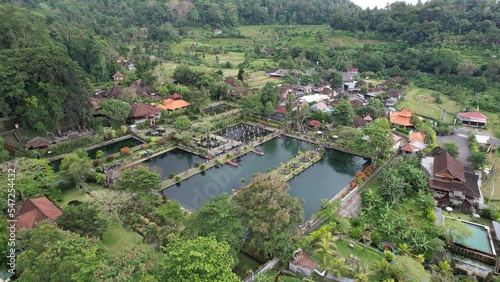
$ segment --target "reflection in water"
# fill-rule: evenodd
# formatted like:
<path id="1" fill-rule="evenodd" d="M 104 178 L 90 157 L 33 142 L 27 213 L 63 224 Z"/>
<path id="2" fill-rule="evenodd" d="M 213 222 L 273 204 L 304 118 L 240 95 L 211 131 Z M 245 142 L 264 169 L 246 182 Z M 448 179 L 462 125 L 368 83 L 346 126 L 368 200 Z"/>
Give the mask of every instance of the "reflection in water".
<path id="1" fill-rule="evenodd" d="M 341 189 L 348 185 L 353 178 L 355 174 L 364 168 L 369 165 L 369 161 L 363 158 L 334 150 L 327 150 L 323 158 L 311 167 L 288 182 L 291 188 L 289 194 L 305 201 L 303 205 L 306 221 L 310 218 L 312 214 L 319 210 L 322 204 L 321 200 L 324 198 L 330 199 L 340 192 Z"/>
<path id="2" fill-rule="evenodd" d="M 245 178 L 248 183 L 255 173 L 262 172 L 279 166 L 288 160 L 290 156 L 294 156 L 300 151 L 308 150 L 310 143 L 287 137 L 278 137 L 256 148 L 264 152 L 263 156 L 251 153 L 233 160 L 240 165 L 236 168 L 225 164 L 209 169 L 204 176 L 200 174 L 183 181 L 180 186 L 172 186 L 161 191 L 171 199 L 175 199 L 181 202 L 182 206 L 188 209 L 198 209 L 202 203 L 224 192 L 231 194 L 234 190 L 242 187 L 241 179 Z M 321 207 L 321 199 L 326 198 L 330 199 L 334 196 L 351 181 L 354 175 L 370 163 L 365 159 L 335 150 L 327 150 L 323 159 L 294 178 L 289 181 L 291 195 L 305 200 L 303 204 L 306 220 Z"/>
<path id="3" fill-rule="evenodd" d="M 104 155 L 119 153 L 120 149 L 124 148 L 122 147 L 127 147 L 131 148 L 136 146 L 142 144 L 142 142 L 134 138 L 130 138 L 115 142 L 107 145 L 92 149 L 87 151 L 88 155 L 91 159 L 95 159 L 97 151 L 102 150 L 104 153 Z"/>
<path id="4" fill-rule="evenodd" d="M 167 179 L 169 175 L 172 171 L 175 174 L 186 170 L 194 166 L 195 162 L 202 163 L 206 162 L 206 159 L 194 154 L 185 151 L 180 149 L 176 148 L 161 155 L 148 160 L 143 163 L 150 168 L 158 168 L 161 175 L 162 179 Z"/>

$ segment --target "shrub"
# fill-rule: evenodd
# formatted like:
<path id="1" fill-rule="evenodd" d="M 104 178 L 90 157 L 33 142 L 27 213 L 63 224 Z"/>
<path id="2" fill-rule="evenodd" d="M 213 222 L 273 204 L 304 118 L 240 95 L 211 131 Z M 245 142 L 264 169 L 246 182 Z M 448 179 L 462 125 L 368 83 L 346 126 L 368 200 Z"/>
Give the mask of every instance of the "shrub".
<path id="1" fill-rule="evenodd" d="M 166 141 L 164 139 L 160 139 L 156 141 L 156 144 L 162 146 L 160 145 L 165 145 L 166 143 Z"/>
<path id="2" fill-rule="evenodd" d="M 143 144 L 142 147 L 144 149 L 148 149 L 150 147 L 149 144 Z"/>
<path id="3" fill-rule="evenodd" d="M 200 170 L 204 170 L 205 169 L 205 165 L 201 165 L 200 168 Z"/>
<path id="4" fill-rule="evenodd" d="M 96 153 L 96 158 L 99 159 L 103 158 L 104 156 L 104 152 L 102 150 L 98 150 Z"/>
<path id="5" fill-rule="evenodd" d="M 353 188 L 357 186 L 359 184 L 355 181 L 353 181 L 350 183 L 350 187 Z"/>
<path id="6" fill-rule="evenodd" d="M 98 159 L 94 159 L 93 161 L 93 165 L 94 167 L 100 165 L 100 160 Z"/>
<path id="7" fill-rule="evenodd" d="M 228 159 L 231 158 L 231 154 L 227 154 L 226 156 Z"/>
<path id="8" fill-rule="evenodd" d="M 175 174 L 172 172 L 170 172 L 169 175 L 168 179 L 169 178 L 170 179 L 174 178 Z"/>
<path id="9" fill-rule="evenodd" d="M 201 166 L 200 165 L 200 163 L 199 162 L 195 162 L 194 166 L 197 167 Z"/>
<path id="10" fill-rule="evenodd" d="M 130 148 L 128 147 L 124 147 L 120 149 L 120 155 L 124 156 L 126 155 L 130 155 L 132 152 Z"/>
<path id="11" fill-rule="evenodd" d="M 355 177 L 356 179 L 360 179 L 364 181 L 365 181 L 367 177 L 365 173 L 361 172 L 360 172 L 356 174 Z"/>
<path id="12" fill-rule="evenodd" d="M 115 159 L 115 158 L 114 154 L 110 154 L 106 156 L 106 161 L 111 161 Z"/>
<path id="13" fill-rule="evenodd" d="M 365 175 L 370 176 L 373 172 L 373 170 L 371 166 L 367 166 L 369 167 L 366 167 L 363 171 Z"/>
<path id="14" fill-rule="evenodd" d="M 180 180 L 180 176 L 176 176 L 175 179 L 175 181 L 179 181 Z"/>

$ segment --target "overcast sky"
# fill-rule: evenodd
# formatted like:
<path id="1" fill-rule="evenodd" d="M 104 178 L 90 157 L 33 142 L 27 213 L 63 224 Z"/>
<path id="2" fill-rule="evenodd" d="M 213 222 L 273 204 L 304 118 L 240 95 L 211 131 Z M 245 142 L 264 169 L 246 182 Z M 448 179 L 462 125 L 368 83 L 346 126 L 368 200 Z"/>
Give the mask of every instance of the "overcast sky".
<path id="1" fill-rule="evenodd" d="M 359 6 L 361 6 L 364 10 L 368 7 L 373 8 L 376 6 L 380 9 L 381 8 L 385 8 L 388 2 L 389 3 L 398 2 L 398 0 L 349 0 Z M 410 3 L 414 5 L 419 1 L 417 0 L 407 0 L 404 2 Z M 423 3 L 426 0 L 422 0 Z"/>

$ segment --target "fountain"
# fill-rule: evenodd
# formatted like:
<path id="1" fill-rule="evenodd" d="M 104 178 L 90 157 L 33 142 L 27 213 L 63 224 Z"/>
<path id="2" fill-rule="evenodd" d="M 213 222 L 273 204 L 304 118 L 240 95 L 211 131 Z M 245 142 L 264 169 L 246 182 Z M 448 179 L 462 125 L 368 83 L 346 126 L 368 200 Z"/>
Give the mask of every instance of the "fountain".
<path id="1" fill-rule="evenodd" d="M 215 137 L 210 137 L 209 130 L 208 128 L 207 131 L 207 135 L 201 138 L 199 142 L 198 143 L 199 146 L 206 148 L 213 148 L 217 147 L 221 145 L 221 142 Z"/>

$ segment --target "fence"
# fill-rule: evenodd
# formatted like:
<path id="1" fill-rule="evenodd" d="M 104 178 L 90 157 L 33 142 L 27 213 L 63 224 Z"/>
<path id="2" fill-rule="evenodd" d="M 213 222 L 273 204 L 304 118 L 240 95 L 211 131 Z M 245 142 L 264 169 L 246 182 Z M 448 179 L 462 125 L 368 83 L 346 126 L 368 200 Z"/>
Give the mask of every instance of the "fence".
<path id="1" fill-rule="evenodd" d="M 274 259 L 269 261 L 254 272 L 253 272 L 248 276 L 241 281 L 246 282 L 252 282 L 256 279 L 256 275 L 260 273 L 264 273 L 272 269 L 280 260 L 279 258 L 274 258 Z"/>

